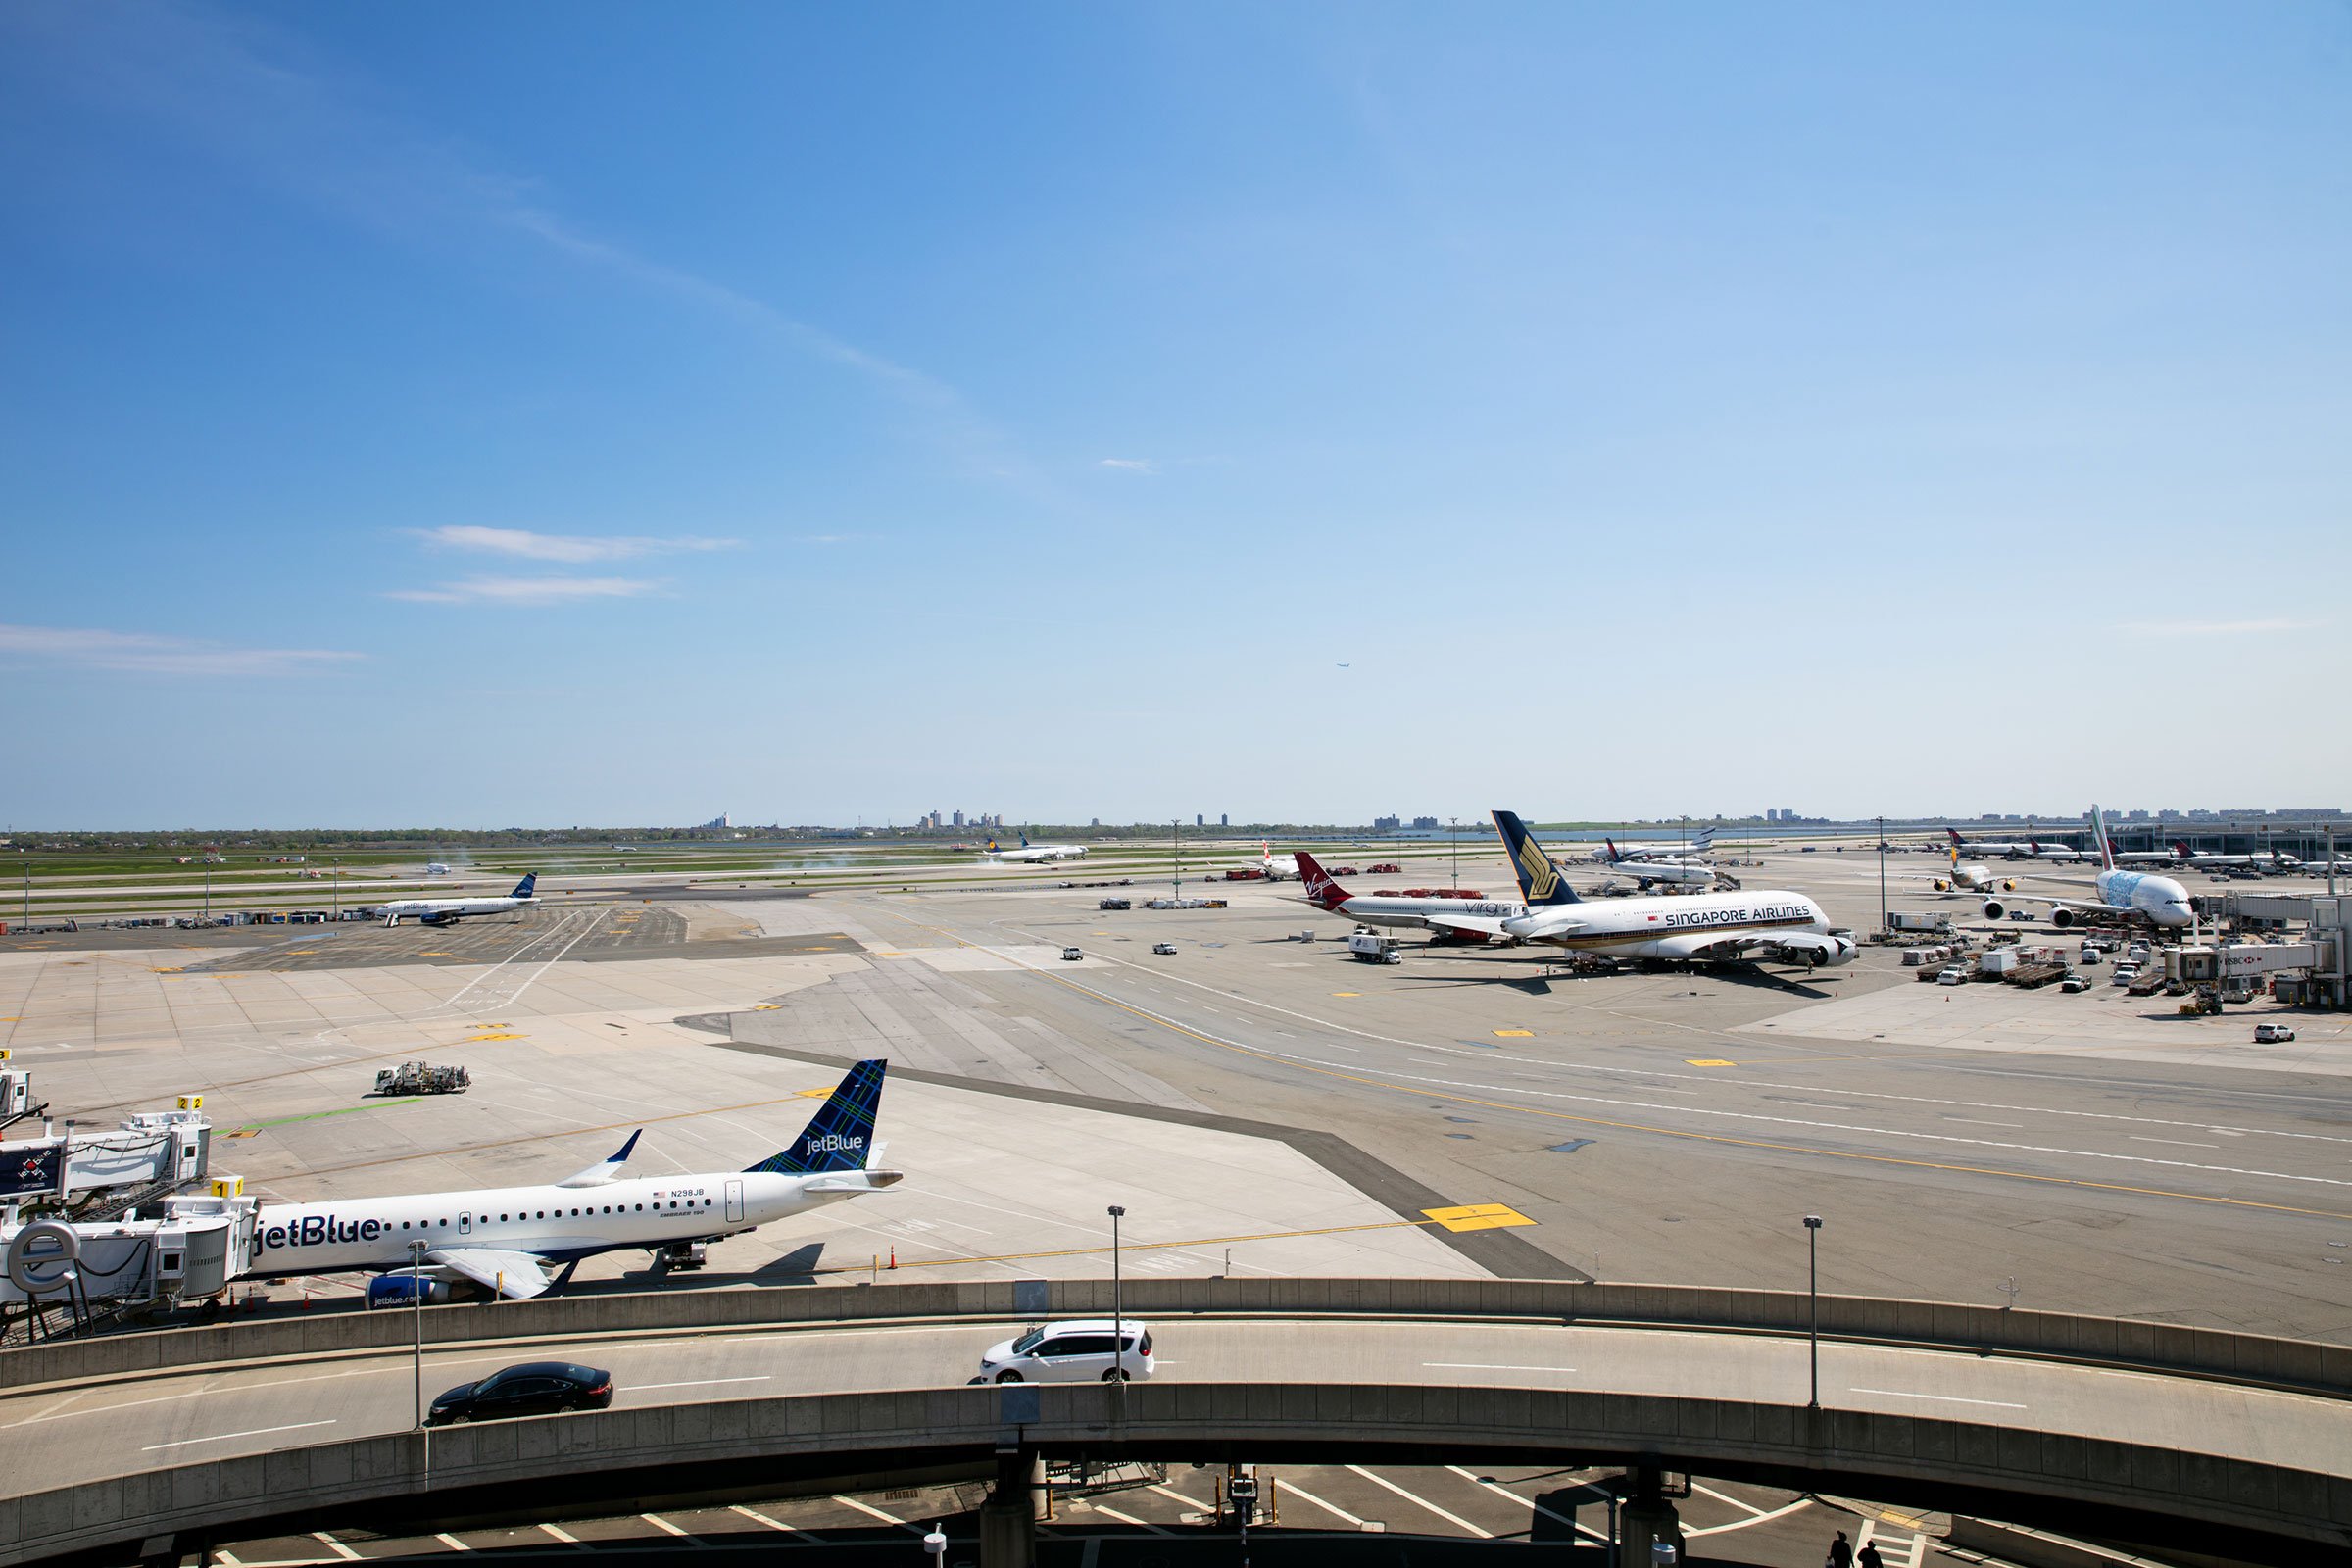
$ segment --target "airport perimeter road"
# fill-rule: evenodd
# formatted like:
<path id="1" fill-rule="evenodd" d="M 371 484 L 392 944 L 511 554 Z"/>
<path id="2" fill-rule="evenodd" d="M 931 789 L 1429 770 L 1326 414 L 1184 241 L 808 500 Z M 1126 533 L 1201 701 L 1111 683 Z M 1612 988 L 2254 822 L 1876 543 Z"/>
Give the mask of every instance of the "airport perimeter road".
<path id="1" fill-rule="evenodd" d="M 1441 1385 L 1641 1394 L 1802 1404 L 1808 1390 L 1807 1345 L 1801 1338 L 1452 1321 L 1173 1320 L 1152 1324 L 1162 1381 Z M 1830 1343 L 1821 1351 L 1821 1398 L 1825 1408 L 1940 1418 L 2119 1441 L 2352 1476 L 2352 1402 L 2195 1379 L 1969 1353 Z M 142 1470 L 403 1431 L 414 1419 L 415 1367 L 408 1354 L 381 1353 L 298 1364 L 240 1366 L 74 1387 L 52 1386 L 0 1397 L 0 1441 L 12 1458 L 0 1486 L 11 1495 Z M 974 1377 L 980 1352 L 1020 1325 L 966 1323 L 799 1329 L 429 1348 L 422 1361 L 425 1397 L 516 1361 L 562 1357 L 614 1372 L 618 1407 L 952 1386 Z"/>
<path id="2" fill-rule="evenodd" d="M 2221 1050 L 2194 1065 L 2004 1049 L 1806 1037 L 1807 1010 L 1901 985 L 1933 1006 L 1936 988 L 1913 986 L 1886 952 L 1810 979 L 1752 972 L 1546 978 L 1543 955 L 1526 950 L 1415 951 L 1397 967 L 1353 963 L 1331 943 L 1284 939 L 1332 922 L 1265 892 L 1235 891 L 1230 910 L 1100 912 L 1077 890 L 1056 896 L 859 900 L 859 917 L 874 931 L 903 933 L 859 974 L 727 1021 L 737 1042 L 844 1060 L 886 1040 L 900 1068 L 999 1083 L 1007 1095 L 1083 1087 L 1056 1060 L 974 1045 L 936 1005 L 943 982 L 993 1011 L 1036 1020 L 1097 1058 L 1218 1113 L 1333 1133 L 1434 1189 L 1512 1204 L 1538 1223 L 1515 1234 L 1597 1278 L 1802 1288 L 1807 1257 L 1800 1215 L 1821 1213 L 1823 1285 L 1857 1292 L 2031 1305 L 2323 1339 L 2352 1338 L 2352 1079 L 2237 1063 Z M 2046 1027 L 2115 1016 L 2113 1000 L 2023 993 L 2021 1005 L 2082 1008 Z M 1084 962 L 1058 961 L 1063 943 L 1082 947 Z"/>

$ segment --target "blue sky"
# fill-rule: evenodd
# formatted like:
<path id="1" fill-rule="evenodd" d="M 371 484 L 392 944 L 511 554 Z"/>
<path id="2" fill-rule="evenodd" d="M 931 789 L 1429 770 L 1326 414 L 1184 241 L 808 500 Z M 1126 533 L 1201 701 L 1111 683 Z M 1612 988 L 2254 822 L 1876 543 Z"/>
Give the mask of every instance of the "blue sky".
<path id="1" fill-rule="evenodd" d="M 1837 813 L 2344 803 L 2352 473 L 2352 19 L 2340 6 L 1218 6 L 102 5 L 29 0 L 0 12 L 0 731 L 10 738 L 0 816 L 17 826 L 513 824 L 904 820 L 936 806 L 1032 819 L 1365 819 L 1376 811 L 1606 817 L 1796 808 Z"/>

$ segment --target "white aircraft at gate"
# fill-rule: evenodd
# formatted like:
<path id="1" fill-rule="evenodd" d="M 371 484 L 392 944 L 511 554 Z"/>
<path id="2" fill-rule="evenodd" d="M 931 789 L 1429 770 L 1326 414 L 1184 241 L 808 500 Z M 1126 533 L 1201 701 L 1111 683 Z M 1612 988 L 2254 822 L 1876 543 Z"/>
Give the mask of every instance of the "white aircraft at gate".
<path id="1" fill-rule="evenodd" d="M 2086 899 L 2021 897 L 2008 903 L 2048 903 L 2050 925 L 2063 930 L 2088 914 L 2143 921 L 2159 928 L 2185 928 L 2196 918 L 2185 887 L 2173 878 L 2117 868 L 2099 808 L 2094 804 L 2090 815 L 2103 868 L 2093 877 L 2093 897 Z M 2000 918 L 2008 907 L 2004 901 L 1987 899 L 1983 908 L 1986 918 Z"/>
<path id="2" fill-rule="evenodd" d="M 1496 920 L 1463 919 L 1459 924 L 1517 941 L 1555 945 L 1593 955 L 1704 962 L 1763 958 L 1801 964 L 1806 968 L 1851 963 L 1859 948 L 1849 933 L 1832 927 L 1812 899 L 1794 892 L 1768 891 L 1584 902 L 1568 885 L 1564 875 L 1515 814 L 1498 809 L 1493 814 L 1529 907 L 1524 915 Z"/>

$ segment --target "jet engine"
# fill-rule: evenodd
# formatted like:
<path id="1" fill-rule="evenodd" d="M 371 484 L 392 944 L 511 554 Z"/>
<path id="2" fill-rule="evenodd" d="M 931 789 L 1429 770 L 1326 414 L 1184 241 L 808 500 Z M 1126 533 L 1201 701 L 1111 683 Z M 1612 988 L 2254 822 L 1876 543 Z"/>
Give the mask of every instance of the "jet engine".
<path id="1" fill-rule="evenodd" d="M 2076 924 L 2077 916 L 2074 911 L 2062 906 L 2054 906 L 2049 914 L 2049 922 L 2055 929 L 2064 930 Z"/>
<path id="2" fill-rule="evenodd" d="M 1987 899 L 1983 906 L 1983 916 L 1987 919 L 1996 920 L 2003 918 L 2006 911 L 2004 904 L 1994 899 Z"/>

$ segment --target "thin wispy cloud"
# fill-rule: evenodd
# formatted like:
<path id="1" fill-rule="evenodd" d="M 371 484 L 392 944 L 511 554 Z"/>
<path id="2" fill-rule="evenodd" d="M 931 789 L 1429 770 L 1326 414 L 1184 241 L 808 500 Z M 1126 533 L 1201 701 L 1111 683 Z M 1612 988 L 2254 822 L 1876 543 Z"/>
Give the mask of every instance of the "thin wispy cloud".
<path id="1" fill-rule="evenodd" d="M 1159 466 L 1154 460 L 1109 457 L 1099 460 L 1098 466 L 1106 468 L 1150 475 L 1159 472 Z"/>
<path id="2" fill-rule="evenodd" d="M 468 525 L 451 525 L 415 531 L 431 546 L 540 561 L 573 564 L 622 560 L 650 555 L 725 550 L 739 546 L 740 540 L 703 537 L 597 536 L 553 534 L 530 530 Z"/>
<path id="3" fill-rule="evenodd" d="M 351 651 L 249 648 L 176 636 L 97 629 L 0 624 L 0 659 L 12 655 L 73 666 L 129 672 L 188 676 L 285 676 L 318 672 L 367 656 Z"/>
<path id="4" fill-rule="evenodd" d="M 426 589 L 392 590 L 383 597 L 409 602 L 453 605 L 499 605 L 514 607 L 539 607 L 613 599 L 642 597 L 659 592 L 662 584 L 652 580 L 615 577 L 507 577 L 475 576 Z"/>
<path id="5" fill-rule="evenodd" d="M 2270 634 L 2315 629 L 2328 623 L 2321 621 L 2281 618 L 2217 621 L 2139 621 L 2121 623 L 2117 629 L 2133 635 L 2219 637 Z"/>
<path id="6" fill-rule="evenodd" d="M 719 316 L 800 353 L 848 369 L 922 417 L 927 436 L 973 474 L 1039 487 L 1043 483 L 999 428 L 976 414 L 957 390 L 936 377 L 857 345 L 740 289 L 600 237 L 557 209 L 542 181 L 502 171 L 431 128 L 413 125 L 387 107 L 373 83 L 252 15 L 218 13 L 197 5 L 93 6 L 0 8 L 0 39 L 31 58 L 53 82 L 173 125 L 190 145 L 206 148 L 244 173 L 402 244 L 520 236 L 543 251 Z"/>

